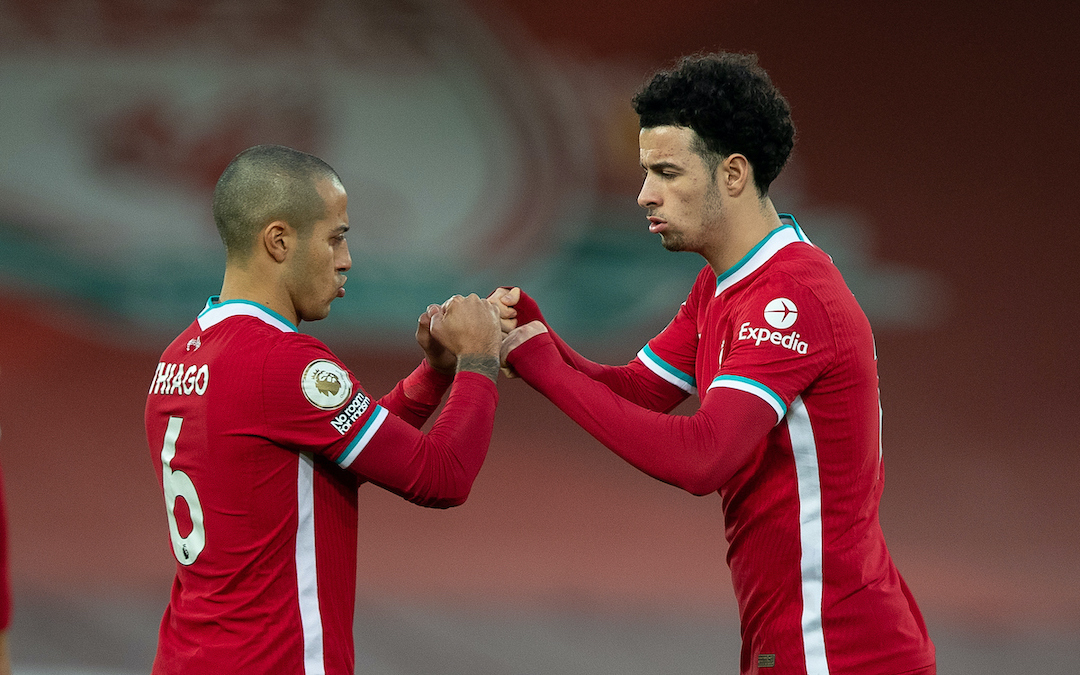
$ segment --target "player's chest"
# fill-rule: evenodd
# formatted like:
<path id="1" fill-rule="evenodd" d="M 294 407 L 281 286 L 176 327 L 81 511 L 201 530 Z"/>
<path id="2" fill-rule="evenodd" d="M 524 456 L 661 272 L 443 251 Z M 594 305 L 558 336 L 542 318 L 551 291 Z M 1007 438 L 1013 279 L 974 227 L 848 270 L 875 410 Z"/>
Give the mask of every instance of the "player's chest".
<path id="1" fill-rule="evenodd" d="M 699 315 L 697 320 L 698 338 L 698 347 L 695 366 L 699 388 L 702 392 L 707 388 L 723 365 L 725 357 L 730 350 L 735 335 L 732 314 L 732 307 L 718 300 L 712 300 Z"/>

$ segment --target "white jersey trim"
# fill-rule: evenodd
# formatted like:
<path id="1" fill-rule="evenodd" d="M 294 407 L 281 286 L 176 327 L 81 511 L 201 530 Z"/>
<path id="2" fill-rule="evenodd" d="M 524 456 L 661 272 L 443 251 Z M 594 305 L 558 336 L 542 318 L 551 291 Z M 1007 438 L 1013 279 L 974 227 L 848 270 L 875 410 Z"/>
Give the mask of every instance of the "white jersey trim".
<path id="1" fill-rule="evenodd" d="M 250 316 L 258 319 L 282 332 L 298 332 L 297 328 L 282 316 L 263 306 L 256 303 L 244 300 L 231 300 L 219 303 L 216 296 L 209 299 L 204 309 L 198 316 L 199 328 L 204 331 L 226 319 L 236 316 Z"/>
<path id="2" fill-rule="evenodd" d="M 707 389 L 723 387 L 746 392 L 755 395 L 770 405 L 774 410 L 777 416 L 777 425 L 782 421 L 787 411 L 786 407 L 781 397 L 764 385 L 748 378 L 732 375 L 719 375 L 713 381 Z"/>
<path id="3" fill-rule="evenodd" d="M 717 277 L 717 286 L 713 297 L 718 296 L 725 290 L 741 281 L 756 271 L 776 253 L 788 245 L 799 242 L 811 243 L 793 217 L 788 214 L 781 214 L 782 221 L 790 220 L 790 224 L 785 224 L 771 232 L 732 267 Z"/>
<path id="4" fill-rule="evenodd" d="M 801 619 L 805 662 L 807 675 L 830 675 L 824 640 L 822 611 L 823 587 L 823 537 L 821 488 L 816 444 L 811 420 L 801 397 L 796 397 L 789 407 L 786 419 L 797 473 L 800 515 L 801 570 L 803 607 Z"/>
<path id="5" fill-rule="evenodd" d="M 304 648 L 304 675 L 324 675 L 324 669 L 322 621 L 318 593 L 314 514 L 314 461 L 312 452 L 299 453 L 297 493 L 298 523 L 295 554 L 298 598 Z"/>
<path id="6" fill-rule="evenodd" d="M 360 454 L 388 416 L 388 410 L 377 404 L 372 414 L 351 443 L 337 460 L 337 464 L 343 468 L 348 468 L 351 464 Z"/>
<path id="7" fill-rule="evenodd" d="M 683 372 L 672 366 L 655 354 L 647 344 L 638 352 L 637 356 L 648 369 L 669 383 L 694 396 L 698 393 L 695 380 L 692 376 Z"/>

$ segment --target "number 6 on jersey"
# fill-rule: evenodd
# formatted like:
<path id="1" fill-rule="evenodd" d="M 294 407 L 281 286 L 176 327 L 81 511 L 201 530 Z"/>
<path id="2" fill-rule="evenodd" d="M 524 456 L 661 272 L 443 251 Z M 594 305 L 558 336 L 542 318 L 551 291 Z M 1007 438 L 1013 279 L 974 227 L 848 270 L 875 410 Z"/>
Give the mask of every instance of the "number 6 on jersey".
<path id="1" fill-rule="evenodd" d="M 182 471 L 172 470 L 171 463 L 176 453 L 176 443 L 180 434 L 183 421 L 181 417 L 170 417 L 161 453 L 163 489 L 173 550 L 177 561 L 184 566 L 193 564 L 205 546 L 205 532 L 201 504 L 194 485 L 188 475 Z M 182 497 L 188 504 L 192 526 L 191 532 L 186 536 L 181 536 L 175 514 L 175 508 L 178 497 Z"/>

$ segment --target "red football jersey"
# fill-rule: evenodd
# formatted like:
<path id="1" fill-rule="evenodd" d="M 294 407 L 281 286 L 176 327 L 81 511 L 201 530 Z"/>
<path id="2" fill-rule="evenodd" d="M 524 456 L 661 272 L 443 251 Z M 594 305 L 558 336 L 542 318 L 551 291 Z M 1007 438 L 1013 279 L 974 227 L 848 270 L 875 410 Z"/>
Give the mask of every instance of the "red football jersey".
<path id="1" fill-rule="evenodd" d="M 3 488 L 3 474 L 0 470 L 0 631 L 9 629 L 12 616 L 12 605 L 10 581 L 10 570 L 7 527 L 6 504 Z"/>
<path id="2" fill-rule="evenodd" d="M 883 482 L 876 355 L 869 322 L 828 256 L 809 243 L 792 217 L 784 215 L 784 223 L 718 279 L 707 265 L 674 319 L 629 365 L 615 368 L 585 363 L 552 334 L 535 337 L 511 352 L 509 361 L 521 375 L 608 447 L 648 474 L 702 495 L 718 489 L 723 501 L 729 562 L 740 610 L 742 637 L 741 672 L 807 675 L 933 673 L 935 655 L 922 616 L 887 550 L 877 515 Z M 702 405 L 693 416 L 664 415 L 672 400 L 658 392 L 674 388 L 686 395 L 702 393 Z"/>
<path id="3" fill-rule="evenodd" d="M 774 232 L 719 279 L 706 265 L 674 321 L 639 356 L 659 372 L 712 388 L 725 387 L 751 393 L 775 408 L 777 425 L 767 434 L 753 460 L 722 487 L 729 561 L 741 612 L 743 637 L 742 672 L 749 673 L 768 666 L 771 673 L 902 673 L 929 665 L 935 657 L 921 614 L 887 551 L 877 514 L 884 480 L 880 440 L 880 413 L 875 349 L 868 321 L 828 256 L 809 243 L 794 221 Z"/>
<path id="4" fill-rule="evenodd" d="M 410 378 L 414 387 L 400 385 L 380 400 L 372 400 L 349 370 L 319 340 L 299 333 L 289 321 L 264 307 L 245 301 L 218 302 L 213 297 L 196 321 L 164 351 L 149 389 L 145 417 L 150 452 L 162 486 L 177 572 L 160 630 L 154 673 L 354 673 L 352 628 L 356 579 L 357 485 L 369 480 L 422 505 L 444 507 L 464 502 L 488 448 L 497 396 L 493 382 L 477 373 L 458 373 L 444 411 L 426 436 L 417 429 L 439 402 L 410 400 L 407 391 L 441 395 L 449 382 L 423 364 Z"/>

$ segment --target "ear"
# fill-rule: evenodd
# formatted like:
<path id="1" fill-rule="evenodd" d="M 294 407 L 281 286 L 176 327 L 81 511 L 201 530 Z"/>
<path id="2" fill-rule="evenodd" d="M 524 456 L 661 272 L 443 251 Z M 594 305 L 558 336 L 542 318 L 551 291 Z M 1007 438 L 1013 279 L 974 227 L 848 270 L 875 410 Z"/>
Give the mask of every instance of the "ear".
<path id="1" fill-rule="evenodd" d="M 270 257 L 279 263 L 284 262 L 289 252 L 293 248 L 295 239 L 295 230 L 284 221 L 273 221 L 264 227 L 260 234 L 260 242 Z"/>
<path id="2" fill-rule="evenodd" d="M 739 153 L 733 153 L 724 159 L 720 167 L 718 178 L 719 185 L 729 196 L 738 197 L 748 188 L 753 189 L 752 167 L 746 157 Z"/>

